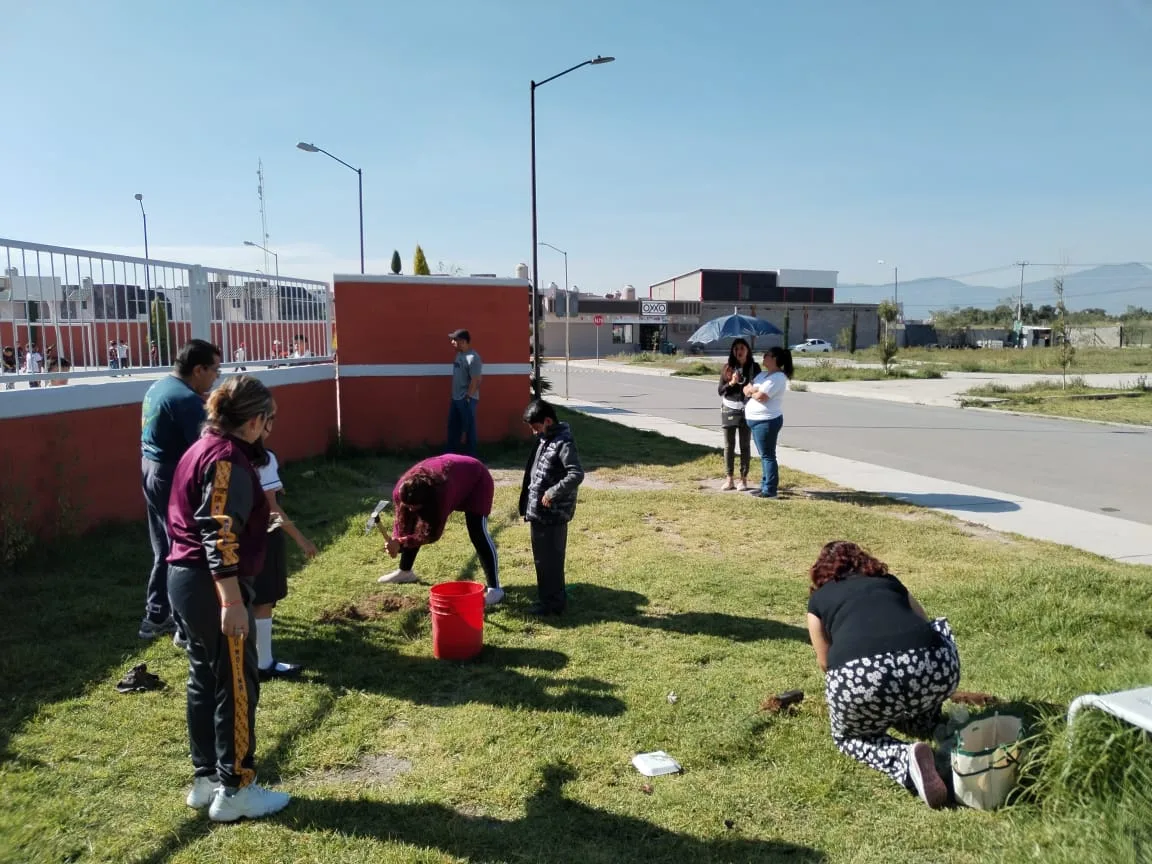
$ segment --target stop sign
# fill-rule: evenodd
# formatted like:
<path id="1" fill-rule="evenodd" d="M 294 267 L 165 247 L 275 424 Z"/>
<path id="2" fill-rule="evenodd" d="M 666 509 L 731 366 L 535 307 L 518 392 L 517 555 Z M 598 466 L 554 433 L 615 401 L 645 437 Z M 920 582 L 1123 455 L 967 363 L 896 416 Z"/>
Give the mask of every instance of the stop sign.
<path id="1" fill-rule="evenodd" d="M 593 317 L 593 322 L 596 327 L 601 327 L 604 323 L 604 319 L 602 315 L 598 314 Z"/>

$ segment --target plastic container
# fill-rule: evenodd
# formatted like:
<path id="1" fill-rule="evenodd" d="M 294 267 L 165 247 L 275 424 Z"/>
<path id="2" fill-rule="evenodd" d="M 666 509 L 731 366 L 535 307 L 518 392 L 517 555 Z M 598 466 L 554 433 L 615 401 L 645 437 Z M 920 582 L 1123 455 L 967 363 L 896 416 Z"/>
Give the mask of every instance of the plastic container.
<path id="1" fill-rule="evenodd" d="M 485 585 L 469 581 L 455 581 L 432 586 L 430 594 L 430 607 L 432 622 L 433 653 L 437 659 L 461 661 L 471 659 L 479 654 L 483 646 L 484 600 Z"/>

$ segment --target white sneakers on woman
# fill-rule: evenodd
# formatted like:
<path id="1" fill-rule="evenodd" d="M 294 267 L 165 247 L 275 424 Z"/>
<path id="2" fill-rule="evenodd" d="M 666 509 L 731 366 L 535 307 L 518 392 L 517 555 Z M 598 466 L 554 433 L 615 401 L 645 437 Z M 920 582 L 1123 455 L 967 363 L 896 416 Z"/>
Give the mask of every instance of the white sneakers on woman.
<path id="1" fill-rule="evenodd" d="M 233 822 L 243 818 L 254 819 L 273 814 L 283 809 L 291 801 L 290 794 L 269 790 L 254 783 L 236 790 L 227 790 L 215 778 L 197 777 L 186 800 L 189 807 L 196 809 L 208 808 L 209 819 L 218 822 Z"/>
<path id="2" fill-rule="evenodd" d="M 397 569 L 378 578 L 378 583 L 389 584 L 405 584 L 417 582 L 419 577 L 412 571 L 407 570 Z"/>

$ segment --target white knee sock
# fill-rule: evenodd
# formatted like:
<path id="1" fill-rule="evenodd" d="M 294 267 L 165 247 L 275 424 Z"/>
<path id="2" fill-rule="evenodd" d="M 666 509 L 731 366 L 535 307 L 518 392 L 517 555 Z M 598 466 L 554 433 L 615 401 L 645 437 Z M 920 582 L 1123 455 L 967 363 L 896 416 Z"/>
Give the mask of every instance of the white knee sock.
<path id="1" fill-rule="evenodd" d="M 274 662 L 272 650 L 272 618 L 256 618 L 255 622 L 256 626 L 256 638 L 258 654 L 258 667 L 262 669 L 268 669 Z"/>

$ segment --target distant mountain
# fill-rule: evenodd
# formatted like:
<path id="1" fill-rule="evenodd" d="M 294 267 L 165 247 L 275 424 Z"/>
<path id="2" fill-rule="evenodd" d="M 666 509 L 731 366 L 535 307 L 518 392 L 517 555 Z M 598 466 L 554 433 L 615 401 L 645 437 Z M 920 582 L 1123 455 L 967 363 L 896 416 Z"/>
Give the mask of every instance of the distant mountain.
<path id="1" fill-rule="evenodd" d="M 1130 305 L 1152 308 L 1152 270 L 1141 263 L 1100 266 L 1066 275 L 1064 279 L 1065 297 L 1069 309 L 1102 308 L 1111 314 L 1121 313 Z M 1019 286 L 995 287 L 972 285 L 953 279 L 932 277 L 899 282 L 899 298 L 908 318 L 924 318 L 934 311 L 969 306 L 992 308 L 1002 300 L 1019 296 Z M 893 296 L 893 286 L 891 282 L 882 285 L 848 284 L 837 286 L 836 299 L 841 302 L 876 303 Z M 1056 302 L 1051 278 L 1026 282 L 1024 286 L 1024 300 L 1038 306 Z"/>

